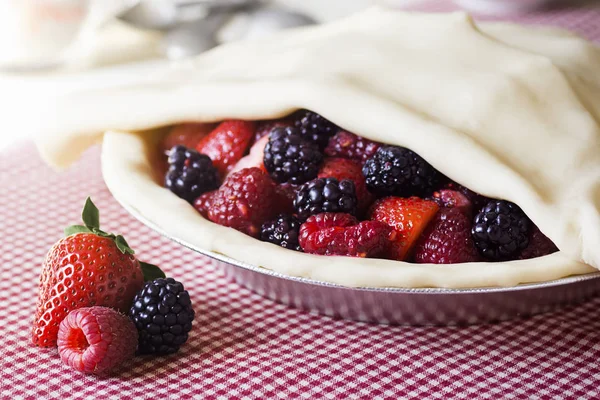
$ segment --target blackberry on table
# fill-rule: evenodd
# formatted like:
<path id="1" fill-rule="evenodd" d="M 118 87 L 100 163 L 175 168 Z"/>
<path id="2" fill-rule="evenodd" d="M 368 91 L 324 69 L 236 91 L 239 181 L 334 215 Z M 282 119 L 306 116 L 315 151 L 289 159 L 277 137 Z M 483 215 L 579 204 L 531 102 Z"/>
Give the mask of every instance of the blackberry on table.
<path id="1" fill-rule="evenodd" d="M 319 167 L 323 159 L 322 154 L 314 144 L 302 138 L 296 129 L 292 127 L 277 127 L 271 131 L 268 142 L 264 150 L 264 164 L 267 171 L 274 180 L 279 183 L 284 183 L 301 184 L 315 178 L 318 173 Z"/>
<path id="2" fill-rule="evenodd" d="M 217 189 L 219 186 L 219 179 L 218 172 L 209 157 L 196 151 L 177 144 L 168 152 L 169 156 L 168 158 L 169 168 L 165 177 L 165 186 L 178 196 L 191 203 L 198 197 L 204 193 Z"/>
<path id="3" fill-rule="evenodd" d="M 304 184 L 297 190 L 294 202 L 294 208 L 300 220 L 306 220 L 309 216 L 325 212 L 336 212 L 356 215 L 357 203 L 357 199 L 355 185 L 352 180 L 346 179 L 339 181 L 334 178 L 319 178 Z"/>
<path id="4" fill-rule="evenodd" d="M 423 197 L 431 194 L 440 180 L 440 173 L 422 158 L 411 150 L 402 147 L 390 146 L 379 147 L 375 154 L 365 162 L 362 172 L 365 177 L 367 186 L 370 191 L 381 197 L 386 196 L 398 196 L 403 197 L 418 196 Z"/>
<path id="5" fill-rule="evenodd" d="M 140 292 L 135 296 L 129 315 L 135 324 L 139 334 L 138 353 L 143 354 L 168 354 L 177 352 L 182 344 L 187 341 L 195 314 L 191 304 L 190 296 L 181 283 L 171 278 L 158 278 L 153 281 L 147 282 Z"/>
<path id="6" fill-rule="evenodd" d="M 279 245 L 284 248 L 298 251 L 302 251 L 298 241 L 299 231 L 301 223 L 295 216 L 280 214 L 273 220 L 266 222 L 262 225 L 260 239 L 264 241 Z"/>
<path id="7" fill-rule="evenodd" d="M 484 207 L 475 217 L 472 229 L 472 234 L 475 244 L 479 251 L 485 258 L 498 261 L 512 259 L 516 258 L 520 251 L 526 248 L 529 242 L 529 232 L 531 228 L 531 221 L 517 205 L 508 201 L 500 200 L 491 200 Z"/>
<path id="8" fill-rule="evenodd" d="M 294 124 L 303 138 L 317 145 L 320 149 L 324 149 L 327 145 L 330 137 L 334 135 L 339 129 L 337 126 L 317 113 L 307 110 L 302 110 L 294 114 Z"/>

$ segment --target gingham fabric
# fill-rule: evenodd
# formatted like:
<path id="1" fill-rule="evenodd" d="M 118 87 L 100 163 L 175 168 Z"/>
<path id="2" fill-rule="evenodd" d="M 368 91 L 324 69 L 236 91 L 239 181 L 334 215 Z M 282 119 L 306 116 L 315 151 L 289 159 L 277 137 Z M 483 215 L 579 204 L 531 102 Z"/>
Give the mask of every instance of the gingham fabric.
<path id="1" fill-rule="evenodd" d="M 31 144 L 0 153 L 0 258 L 0 399 L 106 399 L 129 398 L 142 399 L 229 398 L 252 399 L 297 398 L 413 398 L 417 399 L 478 398 L 600 398 L 600 298 L 559 312 L 499 324 L 464 327 L 390 327 L 326 318 L 276 304 L 230 282 L 205 258 L 163 238 L 129 216 L 110 195 L 101 178 L 97 148 L 90 150 L 77 165 L 60 174 L 43 165 Z M 189 340 L 178 354 L 159 358 L 139 357 L 122 367 L 114 377 L 102 378 L 76 373 L 61 363 L 56 349 L 41 349 L 31 345 L 30 330 L 41 263 L 49 247 L 61 237 L 63 227 L 79 221 L 81 205 L 89 194 L 101 210 L 102 225 L 108 230 L 123 233 L 140 258 L 160 265 L 166 273 L 182 281 L 190 292 L 197 315 Z M 596 14 L 595 25 L 581 26 L 569 19 L 556 21 L 600 39 L 600 14 Z"/>

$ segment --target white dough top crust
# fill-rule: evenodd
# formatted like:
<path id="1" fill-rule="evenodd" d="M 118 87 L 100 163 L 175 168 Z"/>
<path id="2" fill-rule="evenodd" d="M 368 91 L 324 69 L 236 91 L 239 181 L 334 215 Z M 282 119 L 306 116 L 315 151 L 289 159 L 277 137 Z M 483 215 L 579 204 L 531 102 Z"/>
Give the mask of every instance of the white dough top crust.
<path id="1" fill-rule="evenodd" d="M 405 13 L 373 8 L 346 19 L 322 26 L 292 30 L 264 39 L 224 45 L 187 62 L 168 65 L 149 82 L 81 93 L 62 98 L 38 119 L 41 128 L 37 143 L 42 156 L 51 164 L 64 167 L 79 157 L 83 150 L 104 137 L 102 163 L 104 178 L 114 196 L 165 232 L 187 244 L 285 274 L 356 287 L 440 287 L 455 288 L 516 285 L 593 272 L 600 267 L 600 50 L 590 43 L 563 30 L 494 23 L 476 25 L 466 13 L 436 14 Z M 284 116 L 300 108 L 312 109 L 345 129 L 373 140 L 410 148 L 451 179 L 483 195 L 509 200 L 519 205 L 561 251 L 538 259 L 508 262 L 443 265 L 415 264 L 388 260 L 317 256 L 290 251 L 207 221 L 187 203 L 164 188 L 152 169 L 158 133 L 153 128 L 189 121 L 211 122 L 229 118 L 264 119 Z"/>

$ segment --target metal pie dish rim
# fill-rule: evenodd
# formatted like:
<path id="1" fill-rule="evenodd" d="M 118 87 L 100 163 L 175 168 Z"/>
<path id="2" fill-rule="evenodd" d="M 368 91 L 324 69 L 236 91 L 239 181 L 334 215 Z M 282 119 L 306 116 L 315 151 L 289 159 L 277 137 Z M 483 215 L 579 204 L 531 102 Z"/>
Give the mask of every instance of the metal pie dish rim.
<path id="1" fill-rule="evenodd" d="M 199 248 L 167 233 L 160 227 L 146 218 L 133 207 L 115 198 L 123 208 L 139 221 L 162 236 L 191 250 L 218 261 L 222 262 L 257 273 L 280 279 L 289 280 L 304 284 L 365 292 L 378 292 L 412 294 L 429 294 L 433 295 L 454 294 L 478 294 L 512 292 L 518 291 L 561 286 L 594 279 L 600 279 L 600 271 L 581 275 L 575 275 L 544 282 L 519 284 L 515 286 L 497 287 L 453 288 L 426 288 L 380 287 L 353 287 L 301 277 L 283 274 L 269 269 L 249 264 L 229 257 L 222 254 Z"/>

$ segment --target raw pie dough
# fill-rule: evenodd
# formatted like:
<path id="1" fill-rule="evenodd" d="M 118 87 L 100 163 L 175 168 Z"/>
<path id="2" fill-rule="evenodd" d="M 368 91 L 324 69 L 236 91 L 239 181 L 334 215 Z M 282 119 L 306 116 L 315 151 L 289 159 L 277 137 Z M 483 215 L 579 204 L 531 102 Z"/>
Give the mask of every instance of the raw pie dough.
<path id="1" fill-rule="evenodd" d="M 186 63 L 170 65 L 148 83 L 73 95 L 61 101 L 46 120 L 38 143 L 41 154 L 53 165 L 66 166 L 104 134 L 102 162 L 105 181 L 114 196 L 156 226 L 182 242 L 282 273 L 351 286 L 386 287 L 466 287 L 507 286 L 593 272 L 600 267 L 600 49 L 563 30 L 523 27 L 506 24 L 475 24 L 467 14 L 420 14 L 395 12 L 374 8 L 333 24 L 287 32 L 269 39 L 225 45 Z M 281 117 L 299 108 L 313 109 L 346 129 L 377 141 L 404 146 L 414 150 L 447 176 L 483 195 L 515 201 L 562 251 L 548 256 L 524 261 L 443 265 L 412 264 L 387 260 L 317 256 L 289 251 L 204 220 L 192 207 L 162 187 L 161 178 L 154 175 L 155 142 L 162 132 L 150 129 L 185 121 L 216 121 L 227 118 L 258 119 Z"/>

